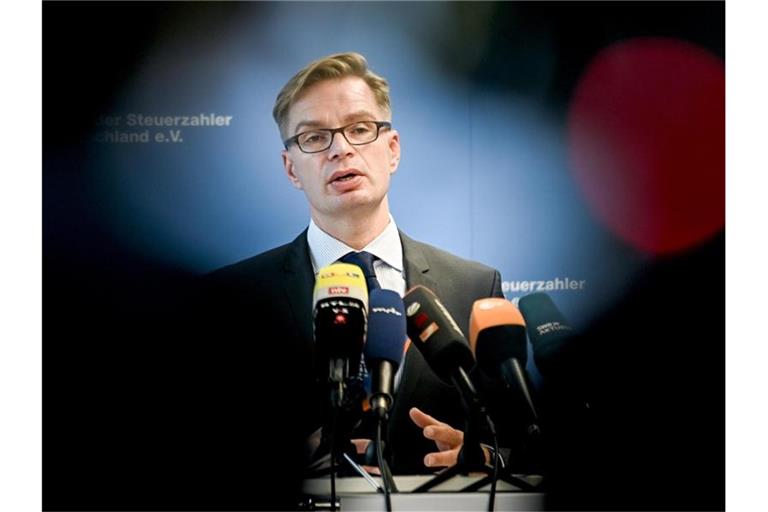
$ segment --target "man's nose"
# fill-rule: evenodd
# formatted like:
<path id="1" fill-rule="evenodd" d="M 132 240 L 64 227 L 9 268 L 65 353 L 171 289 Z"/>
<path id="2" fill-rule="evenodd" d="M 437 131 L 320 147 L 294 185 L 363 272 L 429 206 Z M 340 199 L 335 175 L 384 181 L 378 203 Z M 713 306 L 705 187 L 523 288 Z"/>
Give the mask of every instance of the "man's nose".
<path id="1" fill-rule="evenodd" d="M 337 132 L 332 135 L 331 145 L 328 150 L 328 158 L 332 159 L 349 155 L 354 151 L 354 147 L 349 143 L 342 132 Z"/>

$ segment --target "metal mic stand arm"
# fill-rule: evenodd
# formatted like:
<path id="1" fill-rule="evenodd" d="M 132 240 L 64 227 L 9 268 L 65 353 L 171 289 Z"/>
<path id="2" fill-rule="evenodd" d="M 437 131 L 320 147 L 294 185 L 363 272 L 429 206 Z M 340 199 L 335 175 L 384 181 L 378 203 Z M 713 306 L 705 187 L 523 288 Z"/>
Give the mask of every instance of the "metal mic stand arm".
<path id="1" fill-rule="evenodd" d="M 479 430 L 481 425 L 487 423 L 493 430 L 493 425 L 483 405 L 477 398 L 477 394 L 468 376 L 460 367 L 459 371 L 451 377 L 455 387 L 459 388 L 462 404 L 468 417 L 465 427 L 463 443 L 458 455 L 456 464 L 444 470 L 428 481 L 414 489 L 413 492 L 425 492 L 459 474 L 465 474 L 471 471 L 476 471 L 488 473 L 488 469 L 485 465 L 485 456 L 481 446 Z"/>

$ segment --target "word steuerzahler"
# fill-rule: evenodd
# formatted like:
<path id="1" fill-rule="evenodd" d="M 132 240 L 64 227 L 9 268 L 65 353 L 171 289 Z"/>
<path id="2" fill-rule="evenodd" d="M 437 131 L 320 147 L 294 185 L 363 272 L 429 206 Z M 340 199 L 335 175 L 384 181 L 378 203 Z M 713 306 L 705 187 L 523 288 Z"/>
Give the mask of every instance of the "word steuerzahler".
<path id="1" fill-rule="evenodd" d="M 129 113 L 124 117 L 125 126 L 133 127 L 134 126 L 149 127 L 153 126 L 170 127 L 190 127 L 213 126 L 229 126 L 233 117 L 230 115 L 219 115 L 214 113 L 206 114 L 202 113 L 197 115 L 188 116 L 178 115 L 173 116 L 167 115 L 147 115 L 135 113 Z M 97 125 L 114 127 L 122 125 L 123 120 L 123 116 L 102 116 L 98 121 Z"/>

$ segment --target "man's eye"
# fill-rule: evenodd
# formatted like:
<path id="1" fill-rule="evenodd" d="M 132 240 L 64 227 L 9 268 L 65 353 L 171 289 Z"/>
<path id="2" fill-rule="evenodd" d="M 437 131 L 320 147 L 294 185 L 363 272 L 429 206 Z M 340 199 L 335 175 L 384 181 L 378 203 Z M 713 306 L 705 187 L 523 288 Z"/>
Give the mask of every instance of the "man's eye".
<path id="1" fill-rule="evenodd" d="M 307 133 L 302 138 L 302 144 L 316 144 L 322 142 L 324 138 L 324 135 L 320 133 Z"/>

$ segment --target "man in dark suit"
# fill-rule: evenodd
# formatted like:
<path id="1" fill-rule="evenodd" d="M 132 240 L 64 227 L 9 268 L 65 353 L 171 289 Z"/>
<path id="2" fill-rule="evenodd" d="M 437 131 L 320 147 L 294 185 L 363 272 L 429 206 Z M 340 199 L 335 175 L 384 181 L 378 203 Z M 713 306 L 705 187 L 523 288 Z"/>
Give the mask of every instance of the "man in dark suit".
<path id="1" fill-rule="evenodd" d="M 482 297 L 502 296 L 500 273 L 490 267 L 463 259 L 411 239 L 399 231 L 389 211 L 387 193 L 400 159 L 400 136 L 392 126 L 388 82 L 368 69 L 363 56 L 348 52 L 319 59 L 298 72 L 279 93 L 273 113 L 285 144 L 282 156 L 285 172 L 291 184 L 305 193 L 311 213 L 310 226 L 292 242 L 217 271 L 209 277 L 209 297 L 216 324 L 215 336 L 224 347 L 221 365 L 228 370 L 218 384 L 232 390 L 255 390 L 252 409 L 243 409 L 242 401 L 224 392 L 216 404 L 238 427 L 260 432 L 260 440 L 274 437 L 282 441 L 258 449 L 270 459 L 311 456 L 298 450 L 321 425 L 326 404 L 325 387 L 318 383 L 312 331 L 312 293 L 317 271 L 349 253 L 362 252 L 373 255 L 373 268 L 381 286 L 402 294 L 413 285 L 424 285 L 437 294 L 466 334 L 473 301 Z M 408 350 L 396 382 L 396 390 L 389 428 L 394 473 L 416 473 L 454 464 L 461 444 L 464 417 L 457 391 L 434 375 L 417 350 Z"/>

